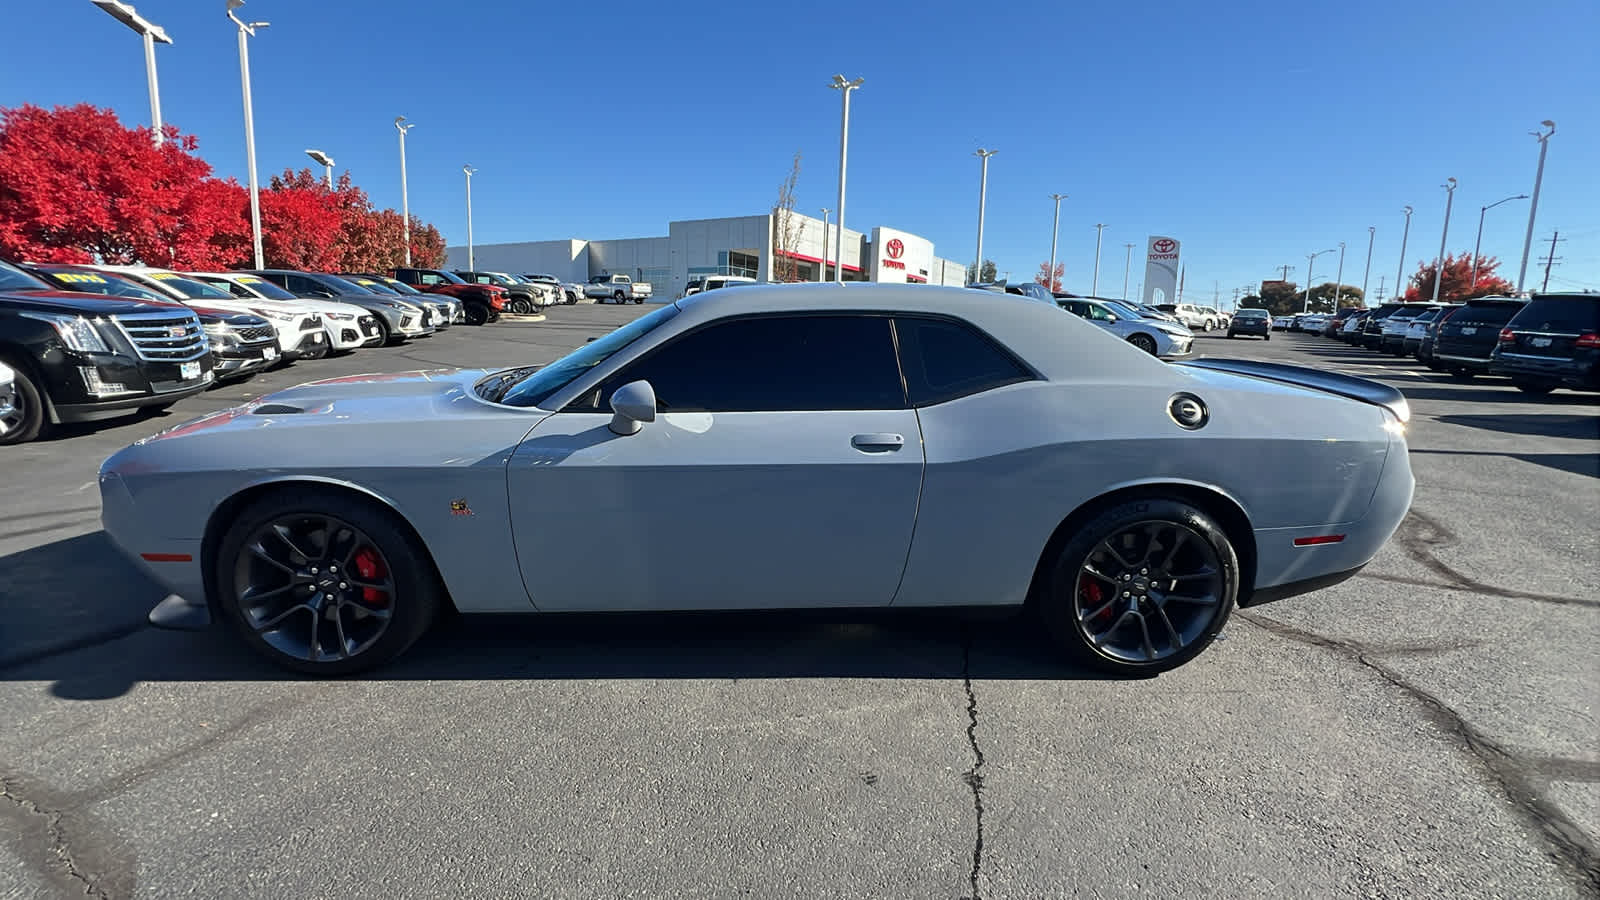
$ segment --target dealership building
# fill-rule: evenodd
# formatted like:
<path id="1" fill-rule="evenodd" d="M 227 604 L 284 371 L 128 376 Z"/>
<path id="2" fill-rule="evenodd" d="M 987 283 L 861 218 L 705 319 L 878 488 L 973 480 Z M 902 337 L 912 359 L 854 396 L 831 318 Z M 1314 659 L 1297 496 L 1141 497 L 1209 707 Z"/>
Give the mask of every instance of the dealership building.
<path id="1" fill-rule="evenodd" d="M 522 273 L 549 273 L 563 281 L 586 282 L 592 276 L 620 274 L 651 283 L 655 300 L 670 300 L 680 296 L 691 278 L 709 275 L 743 275 L 762 281 L 775 281 L 774 250 L 774 214 L 769 213 L 750 216 L 669 222 L 667 236 L 600 240 L 574 239 L 475 245 L 474 256 L 477 270 Z M 847 281 L 960 285 L 965 281 L 966 265 L 935 256 L 933 242 L 905 231 L 877 225 L 868 234 L 844 228 L 842 254 L 835 253 L 834 240 L 840 229 L 813 217 L 790 213 L 790 238 L 782 255 L 793 260 L 798 281 L 832 280 L 838 270 Z M 465 270 L 469 264 L 466 246 L 447 248 L 447 268 Z"/>

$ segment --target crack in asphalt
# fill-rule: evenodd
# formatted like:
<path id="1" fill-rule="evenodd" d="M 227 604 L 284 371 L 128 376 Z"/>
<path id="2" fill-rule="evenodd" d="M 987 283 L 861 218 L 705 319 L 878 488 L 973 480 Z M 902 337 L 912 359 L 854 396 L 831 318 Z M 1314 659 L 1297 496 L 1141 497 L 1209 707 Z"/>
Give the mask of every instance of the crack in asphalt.
<path id="1" fill-rule="evenodd" d="M 984 843 L 984 833 L 983 776 L 981 772 L 985 762 L 984 755 L 978 743 L 976 733 L 978 722 L 977 702 L 971 679 L 971 659 L 972 639 L 969 633 L 963 641 L 963 683 L 967 701 L 968 725 L 966 731 L 967 739 L 974 758 L 974 764 L 962 778 L 972 791 L 975 819 L 975 837 L 970 875 L 971 894 L 964 900 L 982 900 L 980 882 Z"/>
<path id="2" fill-rule="evenodd" d="M 1359 663 L 1422 705 L 1440 731 L 1453 736 L 1484 767 L 1514 808 L 1544 839 L 1552 857 L 1584 888 L 1600 893 L 1600 849 L 1575 821 L 1540 794 L 1538 766 L 1519 759 L 1515 754 L 1484 734 L 1431 692 L 1408 681 L 1405 677 L 1374 658 L 1374 650 L 1361 643 L 1329 638 L 1280 621 L 1240 611 L 1235 616 L 1280 637 L 1326 649 Z"/>
<path id="3" fill-rule="evenodd" d="M 8 801 L 28 817 L 43 818 L 47 851 L 65 870 L 67 876 L 82 886 L 83 895 L 104 899 L 109 896 L 98 884 L 98 878 L 90 876 L 79 868 L 62 822 L 65 815 L 64 811 L 48 808 L 15 792 L 16 782 L 12 779 L 0 775 L 0 800 Z"/>
<path id="4" fill-rule="evenodd" d="M 1362 573 L 1364 577 L 1399 583 L 1482 593 L 1509 599 L 1525 599 L 1554 604 L 1600 608 L 1600 599 L 1552 595 L 1506 589 L 1477 580 L 1455 569 L 1434 556 L 1434 548 L 1452 545 L 1459 540 L 1451 530 L 1436 519 L 1413 507 L 1398 529 L 1394 539 L 1414 560 L 1445 580 L 1448 584 L 1440 584 L 1421 579 L 1408 579 L 1404 577 Z"/>

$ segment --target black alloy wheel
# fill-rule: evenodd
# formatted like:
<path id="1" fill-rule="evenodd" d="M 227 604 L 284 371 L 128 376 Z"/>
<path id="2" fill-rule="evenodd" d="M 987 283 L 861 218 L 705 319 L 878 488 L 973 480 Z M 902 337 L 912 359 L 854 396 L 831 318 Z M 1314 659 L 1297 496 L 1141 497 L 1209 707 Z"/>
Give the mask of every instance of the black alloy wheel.
<path id="1" fill-rule="evenodd" d="M 488 307 L 478 302 L 469 301 L 464 304 L 464 310 L 467 324 L 474 326 L 484 325 L 488 320 Z"/>
<path id="2" fill-rule="evenodd" d="M 1226 622 L 1236 601 L 1240 580 L 1237 554 L 1223 531 L 1205 511 L 1178 500 L 1153 498 L 1129 501 L 1103 511 L 1064 544 L 1046 571 L 1048 585 L 1039 607 L 1047 627 L 1059 646 L 1076 662 L 1110 673 L 1139 676 L 1170 670 L 1194 658 L 1212 642 Z"/>
<path id="3" fill-rule="evenodd" d="M 293 488 L 271 494 L 245 508 L 224 537 L 216 557 L 214 583 L 220 609 L 250 647 L 282 667 L 316 675 L 347 675 L 388 661 L 407 649 L 428 628 L 445 599 L 443 589 L 423 547 L 384 507 L 352 497 L 305 488 Z"/>
<path id="4" fill-rule="evenodd" d="M 1554 391 L 1557 385 L 1547 382 L 1540 382 L 1525 380 L 1517 380 L 1513 382 L 1519 390 L 1532 395 L 1546 395 Z"/>
<path id="5" fill-rule="evenodd" d="M 1153 356 L 1157 353 L 1156 341 L 1149 335 L 1141 333 L 1135 333 L 1127 339 L 1130 344 L 1139 349 Z"/>

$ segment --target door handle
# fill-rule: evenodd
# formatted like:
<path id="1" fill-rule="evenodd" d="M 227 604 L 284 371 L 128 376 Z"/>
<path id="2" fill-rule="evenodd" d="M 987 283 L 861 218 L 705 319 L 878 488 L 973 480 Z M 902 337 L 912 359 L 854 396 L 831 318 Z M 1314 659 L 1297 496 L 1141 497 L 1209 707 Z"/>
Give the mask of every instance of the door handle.
<path id="1" fill-rule="evenodd" d="M 853 447 L 864 452 L 884 452 L 898 450 L 904 445 L 904 438 L 901 434 L 891 433 L 867 433 L 855 435 L 851 441 Z"/>

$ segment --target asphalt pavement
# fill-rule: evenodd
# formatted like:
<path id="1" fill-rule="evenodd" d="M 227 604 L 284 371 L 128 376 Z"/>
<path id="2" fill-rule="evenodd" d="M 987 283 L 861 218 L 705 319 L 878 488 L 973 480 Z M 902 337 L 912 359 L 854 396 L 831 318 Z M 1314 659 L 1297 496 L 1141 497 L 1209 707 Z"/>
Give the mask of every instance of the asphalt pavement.
<path id="1" fill-rule="evenodd" d="M 1062 664 L 1024 623 L 923 616 L 849 620 L 779 615 L 452 619 L 395 664 L 361 679 L 314 682 L 259 662 L 226 634 L 158 631 L 142 623 L 162 592 L 114 554 L 99 529 L 95 470 L 107 454 L 164 427 L 300 381 L 365 372 L 546 362 L 652 307 L 579 306 L 554 308 L 543 321 L 456 328 L 421 342 L 297 365 L 185 401 L 164 416 L 76 428 L 0 453 L 0 896 L 933 897 L 1179 896 L 1594 897 L 1600 890 L 1600 517 L 1600 407 L 1592 395 L 1526 396 L 1494 378 L 1464 382 L 1323 338 L 1277 333 L 1270 342 L 1201 336 L 1196 352 L 1303 363 L 1388 380 L 1411 398 L 1416 503 L 1400 534 L 1359 577 L 1331 589 L 1236 614 L 1220 642 L 1188 666 L 1147 681 L 1106 680 Z"/>

